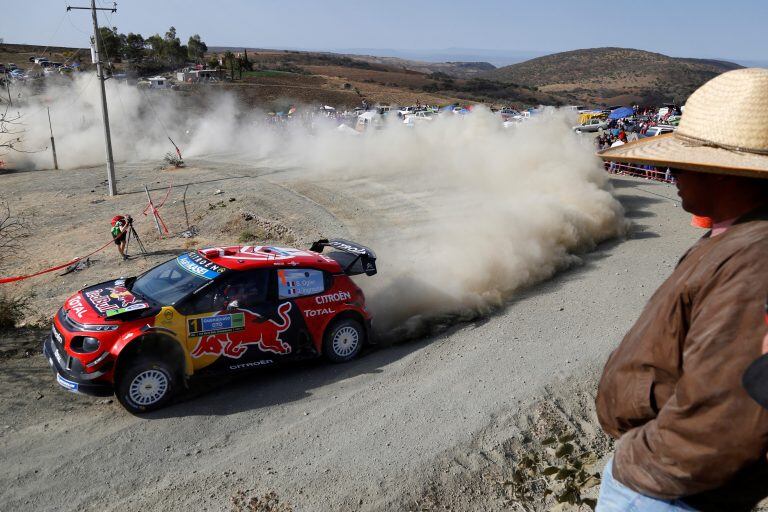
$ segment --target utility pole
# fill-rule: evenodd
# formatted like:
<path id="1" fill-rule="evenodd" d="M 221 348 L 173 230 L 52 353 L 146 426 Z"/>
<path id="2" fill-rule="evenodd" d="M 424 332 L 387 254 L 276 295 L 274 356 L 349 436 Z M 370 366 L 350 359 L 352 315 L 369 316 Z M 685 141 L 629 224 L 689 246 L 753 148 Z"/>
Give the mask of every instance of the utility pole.
<path id="1" fill-rule="evenodd" d="M 97 11 L 101 10 L 115 13 L 117 10 L 115 2 L 112 8 L 97 8 L 95 4 L 95 0 L 91 0 L 91 7 L 77 7 L 67 6 L 67 11 L 74 10 L 90 10 L 92 14 L 94 33 L 92 42 L 94 50 L 93 53 L 93 60 L 97 67 L 97 77 L 99 78 L 101 94 L 101 104 L 104 128 L 108 177 L 108 187 L 110 196 L 115 196 L 117 193 L 110 131 L 108 110 L 105 89 L 105 80 L 102 64 L 100 57 L 101 40 L 97 18 Z"/>

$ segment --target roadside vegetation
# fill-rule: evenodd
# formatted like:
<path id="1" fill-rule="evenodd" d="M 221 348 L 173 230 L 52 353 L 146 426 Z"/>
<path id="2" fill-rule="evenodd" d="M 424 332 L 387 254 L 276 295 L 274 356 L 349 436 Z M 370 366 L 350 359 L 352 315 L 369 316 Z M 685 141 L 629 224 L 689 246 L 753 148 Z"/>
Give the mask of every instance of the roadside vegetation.
<path id="1" fill-rule="evenodd" d="M 186 46 L 182 44 L 180 39 L 177 35 L 175 27 L 171 26 L 163 36 L 156 34 L 145 38 L 141 34 L 133 33 L 124 34 L 118 32 L 117 27 L 100 27 L 100 33 L 102 44 L 102 51 L 108 60 L 114 63 L 123 63 L 127 69 L 141 74 L 175 69 L 189 62 L 203 63 L 208 47 L 197 33 L 188 39 Z"/>
<path id="2" fill-rule="evenodd" d="M 5 199 L 0 199 L 0 270 L 2 270 L 4 256 L 7 252 L 18 248 L 20 240 L 28 235 L 28 230 L 25 221 L 12 213 L 9 203 Z M 4 292 L 0 291 L 0 330 L 14 328 L 24 317 L 27 307 L 27 300 L 23 297 L 13 297 Z"/>

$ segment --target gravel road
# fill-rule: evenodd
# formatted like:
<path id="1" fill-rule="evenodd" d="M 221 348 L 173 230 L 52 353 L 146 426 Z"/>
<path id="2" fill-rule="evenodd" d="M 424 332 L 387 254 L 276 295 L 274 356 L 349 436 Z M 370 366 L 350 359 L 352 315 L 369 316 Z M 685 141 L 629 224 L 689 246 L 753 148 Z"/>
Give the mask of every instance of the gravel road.
<path id="1" fill-rule="evenodd" d="M 689 216 L 679 208 L 673 186 L 620 176 L 610 180 L 634 227 L 626 240 L 605 241 L 574 267 L 518 294 L 488 318 L 453 327 L 433 337 L 372 350 L 358 360 L 342 365 L 314 363 L 241 377 L 229 383 L 205 382 L 197 385 L 181 402 L 144 417 L 129 416 L 116 402 L 69 394 L 58 388 L 41 354 L 0 359 L 0 510 L 229 510 L 232 495 L 241 489 L 258 494 L 273 491 L 299 511 L 401 509 L 403 495 L 419 487 L 440 458 L 470 443 L 492 443 L 514 430 L 509 420 L 546 387 L 552 388 L 569 379 L 591 379 L 638 314 L 647 298 L 671 271 L 679 256 L 702 233 L 688 226 Z M 333 211 L 334 200 L 319 188 L 297 187 L 264 169 L 256 186 L 269 192 L 255 205 L 240 198 L 244 185 L 235 162 L 206 183 L 203 172 L 188 168 L 186 176 L 197 181 L 192 209 L 201 224 L 222 226 L 233 221 L 233 208 L 289 212 L 282 222 L 290 226 L 290 211 L 308 211 L 313 223 L 290 235 L 303 242 L 328 229 L 355 231 L 351 208 L 347 219 Z M 46 313 L 84 280 L 92 282 L 115 271 L 115 265 L 87 270 L 61 286 L 53 277 L 34 284 L 49 291 L 36 298 L 36 305 Z M 45 201 L 60 193 L 78 195 L 84 184 L 98 186 L 98 180 L 84 170 L 69 187 L 42 181 L 36 192 L 22 191 L 20 201 Z M 217 188 L 237 200 L 211 213 L 206 206 Z M 90 206 L 95 213 L 132 205 L 125 197 Z M 147 229 L 143 234 L 154 247 L 165 248 Z M 130 262 L 132 272 L 155 262 Z M 66 236 L 87 236 L 87 231 L 72 230 Z M 67 212 L 52 212 L 54 223 Z M 47 243 L 56 243 L 59 235 L 53 233 Z"/>

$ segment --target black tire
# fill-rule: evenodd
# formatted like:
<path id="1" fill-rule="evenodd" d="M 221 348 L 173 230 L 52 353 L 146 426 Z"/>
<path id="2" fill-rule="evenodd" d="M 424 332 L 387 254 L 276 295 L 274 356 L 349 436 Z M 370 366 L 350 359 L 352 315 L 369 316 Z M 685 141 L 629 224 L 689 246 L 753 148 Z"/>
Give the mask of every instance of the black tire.
<path id="1" fill-rule="evenodd" d="M 128 362 L 115 384 L 115 390 L 118 401 L 130 412 L 135 414 L 148 412 L 159 409 L 166 405 L 175 393 L 178 387 L 178 373 L 172 365 L 161 359 L 150 359 L 146 357 L 139 357 L 132 361 Z"/>
<path id="2" fill-rule="evenodd" d="M 360 352 L 366 340 L 366 332 L 360 322 L 350 318 L 346 318 L 340 320 L 334 321 L 327 329 L 324 335 L 323 344 L 323 355 L 329 360 L 335 363 L 345 362 L 354 359 Z"/>

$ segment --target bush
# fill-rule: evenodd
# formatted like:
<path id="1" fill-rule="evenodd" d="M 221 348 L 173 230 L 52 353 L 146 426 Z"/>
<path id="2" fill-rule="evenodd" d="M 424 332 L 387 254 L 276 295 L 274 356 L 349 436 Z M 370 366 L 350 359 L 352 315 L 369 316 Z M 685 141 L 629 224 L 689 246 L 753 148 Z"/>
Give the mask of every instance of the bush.
<path id="1" fill-rule="evenodd" d="M 0 330 L 14 328 L 19 321 L 23 319 L 27 306 L 27 298 L 16 298 L 8 297 L 4 295 L 0 295 Z"/>
<path id="2" fill-rule="evenodd" d="M 172 165 L 178 168 L 183 167 L 184 163 L 180 156 L 175 153 L 169 152 L 164 155 L 164 160 L 168 165 Z"/>
<path id="3" fill-rule="evenodd" d="M 243 230 L 239 235 L 237 241 L 239 243 L 246 243 L 255 240 L 257 237 L 257 235 L 253 233 L 249 230 Z"/>

